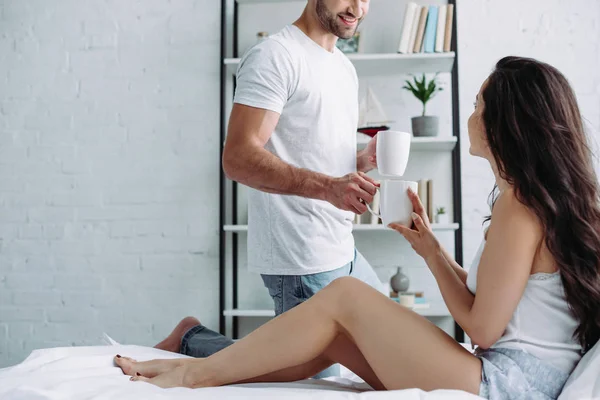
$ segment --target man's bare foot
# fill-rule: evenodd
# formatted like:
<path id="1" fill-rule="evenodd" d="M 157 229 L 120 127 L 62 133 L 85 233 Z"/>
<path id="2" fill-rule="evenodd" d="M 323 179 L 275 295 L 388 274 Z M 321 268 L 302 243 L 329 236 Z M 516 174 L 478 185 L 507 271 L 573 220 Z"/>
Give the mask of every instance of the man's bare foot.
<path id="1" fill-rule="evenodd" d="M 143 376 L 148 378 L 152 378 L 158 375 L 166 373 L 178 367 L 183 363 L 182 359 L 172 359 L 154 360 L 143 362 L 139 362 L 128 357 L 117 355 L 114 359 L 115 363 L 121 368 L 124 374 L 132 376 Z"/>
<path id="2" fill-rule="evenodd" d="M 200 325 L 200 321 L 193 317 L 188 316 L 180 321 L 168 337 L 153 347 L 159 349 L 176 353 L 180 353 L 181 340 L 184 334 L 191 328 L 195 326 Z"/>

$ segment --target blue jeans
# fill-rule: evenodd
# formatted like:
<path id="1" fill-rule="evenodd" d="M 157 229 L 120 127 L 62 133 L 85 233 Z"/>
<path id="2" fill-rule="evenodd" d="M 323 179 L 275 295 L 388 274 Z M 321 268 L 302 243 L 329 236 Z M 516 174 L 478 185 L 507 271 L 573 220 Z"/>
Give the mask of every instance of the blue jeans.
<path id="1" fill-rule="evenodd" d="M 261 275 L 265 286 L 273 299 L 275 314 L 278 315 L 289 310 L 307 300 L 334 280 L 344 276 L 352 276 L 359 279 L 380 291 L 384 293 L 384 287 L 375 272 L 365 258 L 355 249 L 354 260 L 347 264 L 331 271 L 306 275 Z M 207 357 L 234 343 L 234 341 L 201 325 L 192 328 L 185 333 L 182 339 L 180 353 L 199 358 Z M 332 376 L 340 376 L 339 365 L 334 365 L 315 376 L 317 378 Z"/>

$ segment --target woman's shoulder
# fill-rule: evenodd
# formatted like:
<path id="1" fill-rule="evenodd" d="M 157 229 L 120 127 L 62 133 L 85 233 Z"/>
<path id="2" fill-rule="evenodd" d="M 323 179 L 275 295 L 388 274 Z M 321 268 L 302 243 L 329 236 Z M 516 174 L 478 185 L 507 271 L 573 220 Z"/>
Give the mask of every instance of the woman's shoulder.
<path id="1" fill-rule="evenodd" d="M 541 222 L 534 212 L 520 200 L 513 189 L 510 188 L 503 191 L 497 198 L 492 212 L 492 216 L 490 224 L 490 229 L 494 226 L 502 225 L 508 227 L 512 230 L 523 230 L 538 233 L 541 237 L 542 229 Z"/>
<path id="2" fill-rule="evenodd" d="M 513 188 L 508 188 L 501 192 L 496 199 L 494 206 L 493 213 L 500 213 L 513 215 L 517 215 L 521 217 L 530 216 L 534 216 L 533 212 L 524 204 L 520 201 Z"/>

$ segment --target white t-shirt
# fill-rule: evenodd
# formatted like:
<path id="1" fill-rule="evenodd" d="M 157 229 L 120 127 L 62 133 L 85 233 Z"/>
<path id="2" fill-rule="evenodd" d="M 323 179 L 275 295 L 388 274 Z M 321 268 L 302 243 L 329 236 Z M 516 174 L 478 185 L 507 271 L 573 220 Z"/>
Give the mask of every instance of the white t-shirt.
<path id="1" fill-rule="evenodd" d="M 248 50 L 238 66 L 235 103 L 274 111 L 280 114 L 280 119 L 265 148 L 278 157 L 291 165 L 338 177 L 356 171 L 356 132 L 358 120 L 358 79 L 354 67 L 344 54 L 336 48 L 331 52 L 318 45 L 293 24 Z M 271 194 L 251 189 L 248 196 L 248 265 L 250 271 L 273 275 L 305 275 L 337 269 L 354 259 L 354 239 L 352 235 L 353 212 L 339 210 L 328 202 L 295 196 Z"/>

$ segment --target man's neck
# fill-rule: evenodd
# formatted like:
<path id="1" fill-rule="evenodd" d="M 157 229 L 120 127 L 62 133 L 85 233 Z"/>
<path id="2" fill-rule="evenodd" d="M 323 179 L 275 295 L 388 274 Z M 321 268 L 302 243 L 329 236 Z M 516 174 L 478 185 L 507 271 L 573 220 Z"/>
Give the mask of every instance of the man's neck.
<path id="1" fill-rule="evenodd" d="M 319 22 L 314 16 L 310 15 L 310 11 L 306 8 L 300 18 L 294 22 L 294 25 L 304 32 L 309 38 L 329 52 L 333 52 L 335 46 L 337 41 L 338 37 L 325 30 Z"/>

